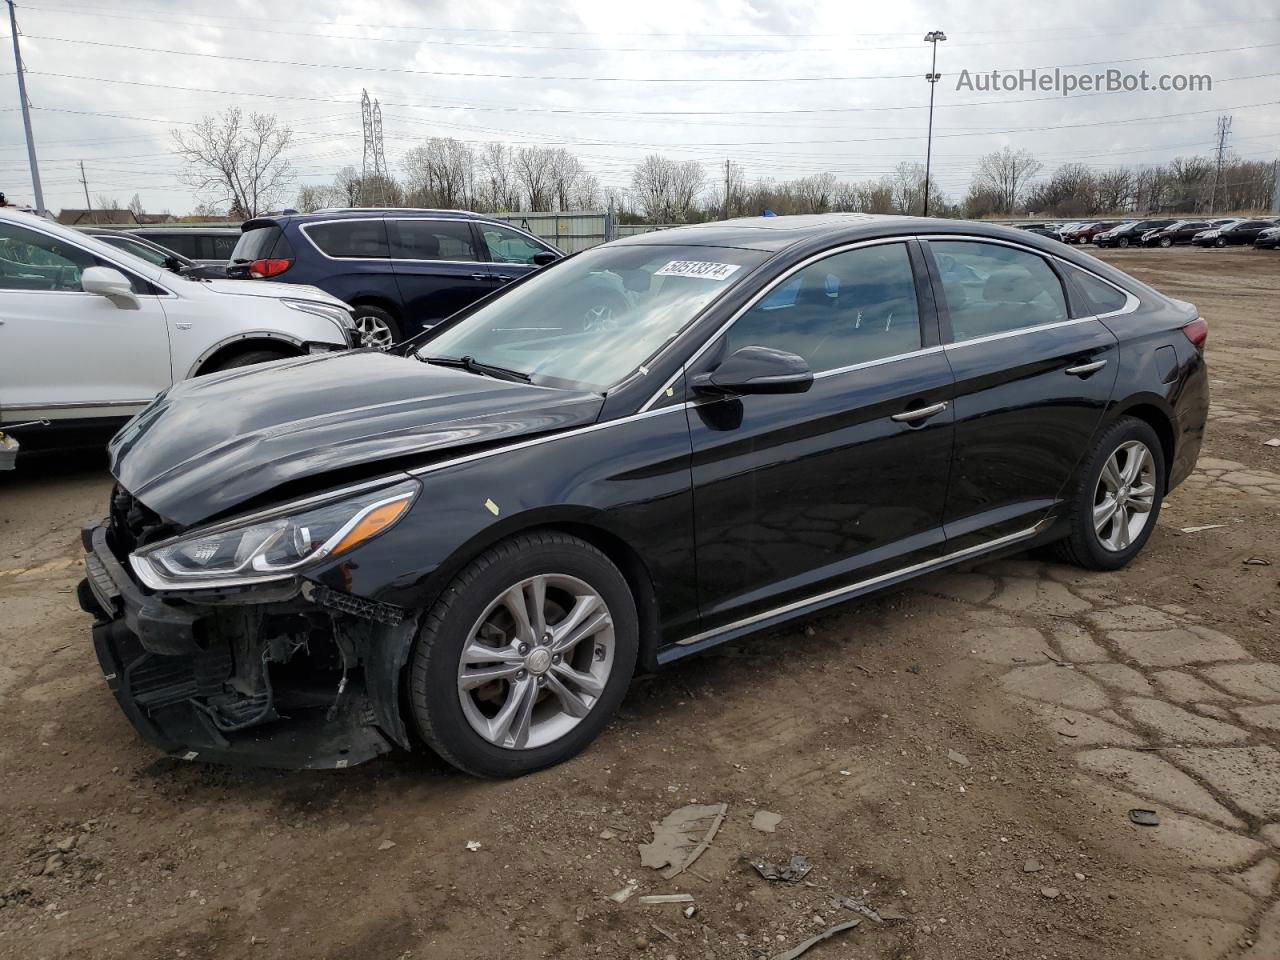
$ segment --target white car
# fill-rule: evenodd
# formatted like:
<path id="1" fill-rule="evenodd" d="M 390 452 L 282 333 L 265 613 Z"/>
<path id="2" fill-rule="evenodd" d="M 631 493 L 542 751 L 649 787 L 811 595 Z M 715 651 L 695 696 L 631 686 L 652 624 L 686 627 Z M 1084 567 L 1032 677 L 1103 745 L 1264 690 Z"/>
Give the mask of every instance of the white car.
<path id="1" fill-rule="evenodd" d="M 0 426 L 44 419 L 70 425 L 122 419 L 133 415 L 174 382 L 208 372 L 289 357 L 347 349 L 356 342 L 350 308 L 338 299 L 313 286 L 228 280 L 190 279 L 46 219 L 7 208 L 0 210 Z"/>

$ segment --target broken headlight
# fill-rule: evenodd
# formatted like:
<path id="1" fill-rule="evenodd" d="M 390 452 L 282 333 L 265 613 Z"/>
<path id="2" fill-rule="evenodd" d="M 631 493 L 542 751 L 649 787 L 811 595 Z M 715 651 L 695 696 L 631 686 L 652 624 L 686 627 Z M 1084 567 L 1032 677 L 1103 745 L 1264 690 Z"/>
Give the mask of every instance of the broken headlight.
<path id="1" fill-rule="evenodd" d="M 249 584 L 286 578 L 305 565 L 349 550 L 387 530 L 405 515 L 421 487 L 417 480 L 408 481 L 328 502 L 307 501 L 274 511 L 209 527 L 151 546 L 132 555 L 129 560 L 142 582 L 153 589 L 193 588 Z"/>

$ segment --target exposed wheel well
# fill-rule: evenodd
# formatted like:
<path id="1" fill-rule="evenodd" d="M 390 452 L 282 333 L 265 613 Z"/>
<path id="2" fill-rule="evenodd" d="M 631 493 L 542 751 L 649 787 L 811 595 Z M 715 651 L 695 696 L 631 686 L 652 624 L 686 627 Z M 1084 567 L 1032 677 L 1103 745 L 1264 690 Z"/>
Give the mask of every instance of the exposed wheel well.
<path id="1" fill-rule="evenodd" d="M 197 369 L 192 375 L 197 376 L 216 369 L 236 357 L 246 353 L 264 350 L 276 353 L 282 358 L 301 356 L 303 352 L 298 346 L 284 341 L 267 338 L 253 338 L 233 342 L 220 348 L 202 361 Z"/>
<path id="2" fill-rule="evenodd" d="M 398 321 L 401 317 L 401 312 L 398 306 L 391 301 L 375 295 L 369 295 L 365 296 L 358 296 L 352 299 L 350 303 L 352 307 L 369 306 L 376 307 L 385 311 Z"/>
<path id="3" fill-rule="evenodd" d="M 1139 404 L 1121 411 L 1121 415 L 1134 417 L 1147 423 L 1155 432 L 1160 441 L 1165 463 L 1166 484 L 1172 470 L 1176 443 L 1174 426 L 1165 412 L 1156 406 L 1149 404 Z"/>

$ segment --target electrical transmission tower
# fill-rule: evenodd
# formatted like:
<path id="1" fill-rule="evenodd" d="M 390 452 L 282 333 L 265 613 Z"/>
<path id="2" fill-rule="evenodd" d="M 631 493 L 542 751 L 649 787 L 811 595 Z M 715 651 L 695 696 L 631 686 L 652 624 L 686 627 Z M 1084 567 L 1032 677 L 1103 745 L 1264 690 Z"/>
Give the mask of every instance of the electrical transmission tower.
<path id="1" fill-rule="evenodd" d="M 380 105 L 376 99 L 371 101 L 366 89 L 362 91 L 363 157 L 362 168 L 362 202 L 366 205 L 386 206 L 386 195 L 387 171 L 384 151 Z"/>
<path id="2" fill-rule="evenodd" d="M 1228 140 L 1230 136 L 1232 121 L 1232 115 L 1223 115 L 1217 119 L 1217 138 L 1215 172 L 1211 192 L 1209 210 L 1211 214 L 1215 212 L 1219 185 L 1226 156 Z"/>

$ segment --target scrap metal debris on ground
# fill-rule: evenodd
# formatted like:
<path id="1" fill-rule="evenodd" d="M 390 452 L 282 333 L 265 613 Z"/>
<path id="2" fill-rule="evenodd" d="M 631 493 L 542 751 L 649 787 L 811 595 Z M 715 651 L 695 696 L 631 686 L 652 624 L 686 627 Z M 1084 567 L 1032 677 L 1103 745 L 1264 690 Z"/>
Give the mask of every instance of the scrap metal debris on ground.
<path id="1" fill-rule="evenodd" d="M 1156 811 L 1144 809 L 1135 809 L 1129 810 L 1128 815 L 1129 819 L 1135 824 L 1145 826 L 1158 826 L 1160 822 L 1159 814 Z"/>
<path id="2" fill-rule="evenodd" d="M 673 811 L 659 823 L 652 823 L 654 838 L 652 842 L 638 846 L 642 865 L 661 871 L 664 879 L 672 879 L 693 864 L 707 848 L 716 834 L 727 812 L 727 803 L 708 805 L 691 804 Z"/>
<path id="3" fill-rule="evenodd" d="M 804 857 L 797 854 L 792 856 L 786 866 L 762 860 L 750 861 L 751 866 L 766 880 L 788 882 L 797 882 L 803 879 L 813 867 Z"/>
<path id="4" fill-rule="evenodd" d="M 852 929 L 860 925 L 862 921 L 855 919 L 838 924 L 828 929 L 793 948 L 781 954 L 776 955 L 770 960 L 795 960 L 815 945 L 824 941 L 839 933 Z"/>

